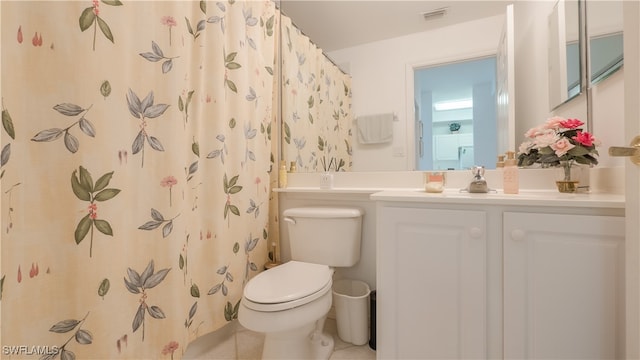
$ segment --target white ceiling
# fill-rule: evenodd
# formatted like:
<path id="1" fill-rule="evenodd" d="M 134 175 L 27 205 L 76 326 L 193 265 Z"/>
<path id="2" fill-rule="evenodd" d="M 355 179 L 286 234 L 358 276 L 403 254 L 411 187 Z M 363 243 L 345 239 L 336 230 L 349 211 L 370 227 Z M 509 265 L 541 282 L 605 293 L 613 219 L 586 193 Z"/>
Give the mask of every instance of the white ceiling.
<path id="1" fill-rule="evenodd" d="M 383 40 L 440 27 L 504 13 L 506 5 L 514 2 L 506 0 L 494 0 L 490 1 L 480 0 L 471 1 L 455 0 L 451 1 L 429 0 L 398 1 L 384 0 L 280 0 L 280 8 L 316 44 L 326 52 L 342 49 L 375 41 Z M 445 16 L 426 21 L 422 13 L 446 7 L 447 11 Z"/>

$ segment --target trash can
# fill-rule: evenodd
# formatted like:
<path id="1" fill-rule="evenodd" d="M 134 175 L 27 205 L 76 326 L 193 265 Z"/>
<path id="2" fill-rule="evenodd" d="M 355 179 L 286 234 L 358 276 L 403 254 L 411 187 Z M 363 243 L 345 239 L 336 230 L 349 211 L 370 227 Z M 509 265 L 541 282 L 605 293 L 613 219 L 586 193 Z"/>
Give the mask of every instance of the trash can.
<path id="1" fill-rule="evenodd" d="M 377 304 L 376 306 L 377 298 L 377 290 L 372 290 L 370 296 L 370 332 L 369 347 L 374 350 L 376 350 L 376 329 L 377 317 L 376 312 Z"/>
<path id="2" fill-rule="evenodd" d="M 337 328 L 339 338 L 344 341 L 356 345 L 363 345 L 367 343 L 369 339 L 368 324 L 370 287 L 364 282 L 356 280 L 349 280 L 345 279 L 334 282 L 333 289 L 333 302 L 335 307 Z"/>

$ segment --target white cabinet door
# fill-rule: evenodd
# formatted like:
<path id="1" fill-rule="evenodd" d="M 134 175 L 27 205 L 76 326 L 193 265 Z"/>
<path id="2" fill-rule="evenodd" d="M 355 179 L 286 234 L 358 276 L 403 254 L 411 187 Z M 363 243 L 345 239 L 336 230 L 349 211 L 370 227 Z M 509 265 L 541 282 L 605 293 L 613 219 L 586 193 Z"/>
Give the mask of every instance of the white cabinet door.
<path id="1" fill-rule="evenodd" d="M 505 212 L 503 237 L 504 267 L 504 359 L 620 359 L 624 357 L 625 310 L 624 305 L 624 219 L 619 217 L 544 214 Z"/>
<path id="2" fill-rule="evenodd" d="M 460 359 L 485 358 L 487 353 L 486 316 L 486 273 L 486 213 L 482 211 L 467 211 L 407 208 L 380 206 L 378 210 L 377 268 L 377 355 L 379 359 L 434 359 L 455 358 Z"/>

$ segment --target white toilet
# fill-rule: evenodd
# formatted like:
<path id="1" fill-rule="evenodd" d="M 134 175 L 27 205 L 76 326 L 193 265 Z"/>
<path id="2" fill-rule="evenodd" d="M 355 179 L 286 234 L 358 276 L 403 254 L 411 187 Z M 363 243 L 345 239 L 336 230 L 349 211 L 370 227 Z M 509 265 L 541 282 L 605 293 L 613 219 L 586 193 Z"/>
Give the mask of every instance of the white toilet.
<path id="1" fill-rule="evenodd" d="M 356 264 L 360 257 L 362 210 L 353 208 L 308 207 L 287 209 L 283 213 L 283 219 L 288 224 L 290 247 L 292 260 L 288 262 L 260 273 L 249 281 L 245 286 L 238 317 L 240 323 L 247 329 L 265 333 L 265 338 L 262 359 L 328 359 L 333 351 L 334 341 L 332 336 L 323 333 L 324 322 L 332 302 L 332 283 L 333 267 L 350 267 Z"/>

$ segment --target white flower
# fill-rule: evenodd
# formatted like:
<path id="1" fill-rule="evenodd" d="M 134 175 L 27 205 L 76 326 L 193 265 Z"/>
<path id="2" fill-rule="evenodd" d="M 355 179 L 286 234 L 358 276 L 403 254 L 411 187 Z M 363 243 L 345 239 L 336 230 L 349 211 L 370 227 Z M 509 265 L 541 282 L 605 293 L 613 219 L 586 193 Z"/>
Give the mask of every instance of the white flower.
<path id="1" fill-rule="evenodd" d="M 559 139 L 558 135 L 555 131 L 551 129 L 547 129 L 537 135 L 534 139 L 535 148 L 540 149 L 549 146 L 556 143 Z"/>
<path id="2" fill-rule="evenodd" d="M 521 143 L 519 147 L 518 153 L 528 155 L 530 151 L 534 146 L 534 143 L 531 141 L 524 141 L 526 142 Z"/>
<path id="3" fill-rule="evenodd" d="M 542 133 L 543 129 L 539 127 L 529 129 L 525 134 L 524 133 L 525 137 L 533 139 L 534 138 L 540 134 Z"/>

